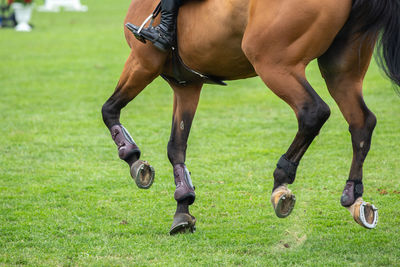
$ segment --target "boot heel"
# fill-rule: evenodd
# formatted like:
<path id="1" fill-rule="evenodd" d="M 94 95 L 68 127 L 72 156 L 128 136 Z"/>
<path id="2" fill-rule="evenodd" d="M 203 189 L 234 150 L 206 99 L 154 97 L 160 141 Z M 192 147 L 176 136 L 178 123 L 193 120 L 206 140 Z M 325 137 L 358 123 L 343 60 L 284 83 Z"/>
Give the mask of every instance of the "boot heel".
<path id="1" fill-rule="evenodd" d="M 138 27 L 130 23 L 126 23 L 125 25 L 128 29 L 129 30 L 134 34 L 135 38 L 143 43 L 146 43 L 146 41 L 144 37 L 139 33 L 138 32 L 139 27 L 138 29 Z"/>

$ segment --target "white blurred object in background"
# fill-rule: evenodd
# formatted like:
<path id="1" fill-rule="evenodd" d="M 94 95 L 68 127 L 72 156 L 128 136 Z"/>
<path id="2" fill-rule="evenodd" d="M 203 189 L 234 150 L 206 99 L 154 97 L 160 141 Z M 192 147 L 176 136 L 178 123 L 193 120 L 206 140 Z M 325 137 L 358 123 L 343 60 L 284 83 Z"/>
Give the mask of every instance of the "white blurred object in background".
<path id="1" fill-rule="evenodd" d="M 67 11 L 75 11 L 86 12 L 88 9 L 88 7 L 81 4 L 79 0 L 45 0 L 45 4 L 42 6 L 38 6 L 38 11 L 47 12 L 59 12 L 61 7 L 65 9 Z"/>
<path id="2" fill-rule="evenodd" d="M 26 32 L 30 32 L 32 29 L 30 25 L 28 24 L 31 18 L 32 11 L 33 7 L 33 4 L 14 3 L 13 2 L 12 7 L 15 13 L 15 18 L 17 22 L 17 24 L 15 28 L 16 31 Z"/>

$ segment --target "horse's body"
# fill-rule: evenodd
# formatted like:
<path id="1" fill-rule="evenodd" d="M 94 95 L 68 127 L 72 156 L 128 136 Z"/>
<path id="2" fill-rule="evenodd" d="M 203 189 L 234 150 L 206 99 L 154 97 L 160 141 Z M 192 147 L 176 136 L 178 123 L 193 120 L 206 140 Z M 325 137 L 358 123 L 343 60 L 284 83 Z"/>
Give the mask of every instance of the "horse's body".
<path id="1" fill-rule="evenodd" d="M 296 114 L 299 124 L 299 130 L 291 145 L 279 162 L 274 174 L 274 191 L 271 199 L 277 215 L 283 217 L 289 215 L 296 200 L 286 185 L 293 183 L 298 163 L 330 114 L 329 108 L 315 92 L 305 78 L 305 69 L 310 61 L 317 58 L 329 90 L 350 126 L 354 155 L 348 181 L 341 200 L 343 206 L 348 207 L 357 222 L 370 228 L 375 226 L 377 214 L 373 205 L 362 203 L 362 166 L 370 146 L 372 132 L 376 122 L 375 116 L 366 106 L 362 97 L 362 82 L 368 67 L 378 34 L 383 29 L 383 48 L 389 77 L 399 85 L 400 57 L 398 52 L 400 32 L 400 0 L 344 0 L 339 2 L 335 0 L 202 0 L 188 1 L 180 8 L 177 27 L 179 53 L 185 64 L 198 72 L 229 80 L 241 79 L 258 75 L 272 91 L 289 104 Z M 144 44 L 136 40 L 126 28 L 125 35 L 131 48 L 131 52 L 114 93 L 103 107 L 103 118 L 119 149 L 120 157 L 131 166 L 131 173 L 139 185 L 153 179 L 152 167 L 139 160 L 140 152 L 119 121 L 120 110 L 145 88 L 159 74 L 171 74 L 171 56 L 159 51 L 149 43 Z M 175 93 L 171 137 L 168 146 L 168 156 L 174 168 L 174 175 L 177 188 L 175 195 L 178 205 L 171 233 L 184 229 L 193 229 L 195 218 L 189 214 L 188 206 L 193 203 L 195 196 L 189 173 L 184 165 L 187 140 L 203 83 L 195 82 L 184 86 L 169 81 Z M 132 0 L 125 22 L 140 25 L 158 4 L 158 0 Z M 149 187 L 151 183 L 143 186 Z"/>
<path id="2" fill-rule="evenodd" d="M 289 54 L 288 58 L 298 61 L 306 65 L 309 61 L 322 55 L 329 47 L 333 40 L 348 18 L 351 6 L 351 0 L 345 0 L 339 5 L 334 1 L 323 2 L 316 0 L 303 1 L 299 0 L 283 1 L 273 1 L 209 0 L 207 1 L 188 1 L 181 7 L 177 25 L 179 39 L 179 52 L 184 62 L 193 69 L 202 73 L 211 74 L 226 80 L 231 80 L 257 76 L 253 66 L 243 51 L 242 44 L 248 47 L 257 44 L 251 41 L 255 34 L 259 40 L 261 32 L 264 36 L 261 39 L 269 40 L 256 45 L 262 45 L 258 50 L 264 54 L 270 52 L 269 57 L 271 61 L 283 54 Z M 157 5 L 157 1 L 132 1 L 125 22 L 130 22 L 140 24 Z M 131 47 L 135 47 L 136 41 L 133 35 L 125 28 L 125 35 Z M 259 18 L 255 16 L 249 16 L 249 12 L 254 14 L 256 10 L 260 10 L 262 23 L 258 22 Z M 281 33 L 293 31 L 289 38 Z M 299 10 L 307 10 L 307 12 L 299 13 Z M 309 27 L 315 24 L 319 27 Z M 252 24 L 256 24 L 253 31 Z M 248 43 L 242 40 L 249 39 Z M 166 68 L 164 72 L 170 71 Z M 302 25 L 301 29 L 298 25 Z"/>
<path id="3" fill-rule="evenodd" d="M 193 69 L 203 73 L 211 74 L 229 80 L 250 77 L 257 75 L 248 59 L 244 54 L 241 48 L 241 42 L 246 25 L 247 25 L 248 1 L 232 0 L 234 1 L 224 1 L 213 0 L 209 1 L 187 1 L 180 9 L 177 28 L 179 36 L 185 36 L 185 38 L 179 38 L 179 53 L 185 63 Z M 148 14 L 150 14 L 157 4 L 157 1 L 148 1 L 140 5 L 137 0 L 132 2 L 125 21 L 140 24 Z M 132 33 L 125 29 L 125 34 L 127 38 L 128 42 L 131 46 L 137 43 Z M 203 15 L 210 13 L 211 9 L 215 15 L 205 16 Z M 232 24 L 232 17 L 238 18 L 236 22 Z M 169 72 L 168 66 L 164 71 Z M 222 49 L 214 49 L 219 46 Z M 193 32 L 198 33 L 193 36 Z M 210 51 L 205 54 L 204 51 Z M 229 43 L 225 42 L 230 39 Z"/>

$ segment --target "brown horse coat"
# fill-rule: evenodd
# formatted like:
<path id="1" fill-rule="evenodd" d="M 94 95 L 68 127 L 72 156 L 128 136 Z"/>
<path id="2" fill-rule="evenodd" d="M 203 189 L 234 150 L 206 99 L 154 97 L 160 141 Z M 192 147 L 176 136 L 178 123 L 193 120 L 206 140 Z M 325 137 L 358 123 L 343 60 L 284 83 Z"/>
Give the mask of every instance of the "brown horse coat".
<path id="1" fill-rule="evenodd" d="M 193 0 L 186 2 L 180 9 L 177 22 L 177 33 L 179 53 L 185 64 L 196 71 L 228 80 L 242 79 L 258 75 L 272 91 L 290 105 L 298 119 L 298 131 L 286 153 L 282 155 L 274 172 L 274 186 L 271 201 L 278 217 L 288 217 L 294 206 L 295 198 L 286 185 L 293 183 L 300 160 L 330 114 L 330 110 L 306 80 L 305 69 L 311 60 L 318 59 L 320 69 L 331 95 L 337 103 L 347 122 L 352 137 L 353 157 L 348 180 L 342 195 L 341 204 L 349 209 L 356 221 L 368 229 L 376 226 L 377 212 L 373 205 L 363 202 L 362 167 L 370 147 L 372 134 L 376 121 L 374 114 L 367 108 L 362 96 L 363 79 L 368 68 L 378 35 L 382 32 L 381 41 L 385 71 L 396 84 L 400 85 L 400 19 L 400 2 L 396 0 L 278 0 Z M 130 165 L 132 176 L 141 188 L 149 188 L 154 178 L 154 171 L 148 163 L 139 160 L 140 152 L 125 129 L 120 124 L 120 111 L 160 74 L 171 74 L 171 55 L 158 50 L 148 42 L 144 44 L 135 39 L 131 32 L 125 29 L 125 35 L 131 51 L 115 91 L 103 106 L 103 119 L 120 151 L 120 157 Z M 174 91 L 173 121 L 168 149 L 168 157 L 173 167 L 176 187 L 175 198 L 178 204 L 170 234 L 189 229 L 193 231 L 196 220 L 189 212 L 189 206 L 196 200 L 189 172 L 185 165 L 187 141 L 203 83 L 195 82 L 184 86 L 173 82 L 169 82 Z M 125 21 L 139 26 L 148 17 L 158 4 L 158 0 L 132 0 Z"/>

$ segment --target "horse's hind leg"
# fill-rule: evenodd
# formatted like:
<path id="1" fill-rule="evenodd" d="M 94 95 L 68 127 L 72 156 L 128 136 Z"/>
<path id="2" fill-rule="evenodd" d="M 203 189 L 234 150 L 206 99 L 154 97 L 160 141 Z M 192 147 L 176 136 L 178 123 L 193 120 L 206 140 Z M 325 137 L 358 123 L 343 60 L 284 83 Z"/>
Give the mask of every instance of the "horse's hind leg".
<path id="1" fill-rule="evenodd" d="M 274 178 L 274 185 L 271 200 L 277 216 L 281 218 L 287 217 L 291 212 L 295 203 L 295 197 L 287 187 L 288 184 L 292 184 L 295 179 L 297 168 L 301 159 L 316 136 L 318 135 L 321 128 L 330 115 L 330 110 L 326 103 L 320 98 L 305 78 L 304 71 L 305 66 L 299 65 L 298 69 L 287 66 L 282 66 L 276 65 L 272 66 L 262 65 L 259 69 L 262 78 L 271 90 L 275 93 L 291 106 L 295 113 L 298 121 L 298 131 L 288 150 L 281 157 L 273 174 Z"/>
<path id="2" fill-rule="evenodd" d="M 330 115 L 330 110 L 326 103 L 320 98 L 305 78 L 305 64 L 301 62 L 294 64 L 287 64 L 283 61 L 271 62 L 271 56 L 267 54 L 253 58 L 251 52 L 249 56 L 257 72 L 269 88 L 282 99 L 289 104 L 294 111 L 298 121 L 298 131 L 292 143 L 284 155 L 282 155 L 277 164 L 277 167 L 274 172 L 274 186 L 271 201 L 277 216 L 281 218 L 288 216 L 291 212 L 295 203 L 295 197 L 287 187 L 288 184 L 292 184 L 295 179 L 297 167 L 302 157 L 315 137 L 318 135 L 319 131 Z"/>
<path id="3" fill-rule="evenodd" d="M 285 217 L 289 215 L 294 205 L 295 199 L 287 188 L 287 184 L 294 183 L 297 167 L 302 157 L 330 115 L 330 110 L 326 103 L 322 100 L 307 81 L 305 75 L 305 68 L 310 61 L 328 49 L 340 28 L 344 25 L 351 7 L 351 1 L 345 0 L 340 6 L 330 1 L 323 5 L 317 4 L 317 1 L 273 1 L 251 0 L 248 24 L 246 28 L 242 43 L 243 50 L 258 74 L 272 91 L 292 107 L 298 120 L 298 131 L 292 143 L 284 155 L 279 159 L 274 174 L 274 187 L 271 201 L 278 217 Z M 311 12 L 295 12 L 299 9 Z"/>
<path id="4" fill-rule="evenodd" d="M 136 57 L 132 52 L 126 63 L 117 86 L 113 94 L 105 103 L 102 108 L 102 112 L 103 120 L 109 130 L 114 141 L 118 148 L 119 157 L 130 165 L 131 174 L 137 185 L 141 188 L 147 189 L 151 186 L 154 179 L 154 169 L 147 162 L 139 160 L 141 152 L 131 136 L 125 128 L 120 124 L 120 110 L 124 107 L 142 91 L 154 78 L 158 76 L 160 69 L 154 64 L 147 64 Z"/>
<path id="5" fill-rule="evenodd" d="M 362 169 L 364 161 L 370 148 L 372 133 L 376 123 L 376 118 L 372 112 L 368 109 L 363 99 L 362 92 L 362 85 L 365 74 L 369 65 L 375 42 L 375 36 L 357 39 L 350 35 L 343 32 L 335 41 L 326 53 L 318 59 L 321 72 L 325 80 L 330 93 L 335 100 L 349 125 L 353 149 L 353 159 L 348 179 L 341 198 L 341 203 L 344 207 L 348 208 L 356 222 L 367 228 L 375 228 L 377 221 L 377 209 L 372 205 L 362 201 L 363 187 L 362 181 L 363 175 Z"/>
<path id="6" fill-rule="evenodd" d="M 174 195 L 174 197 L 177 202 L 177 208 L 171 228 L 170 233 L 172 235 L 177 233 L 190 231 L 192 233 L 195 229 L 196 220 L 189 212 L 189 207 L 195 200 L 195 196 L 194 187 L 191 180 L 191 174 L 185 165 L 187 142 L 191 126 L 197 107 L 200 95 L 202 84 L 196 84 L 184 86 L 181 86 L 171 83 L 174 93 L 173 119 L 170 139 L 168 143 L 168 157 L 173 167 L 173 171 L 176 188 Z"/>

